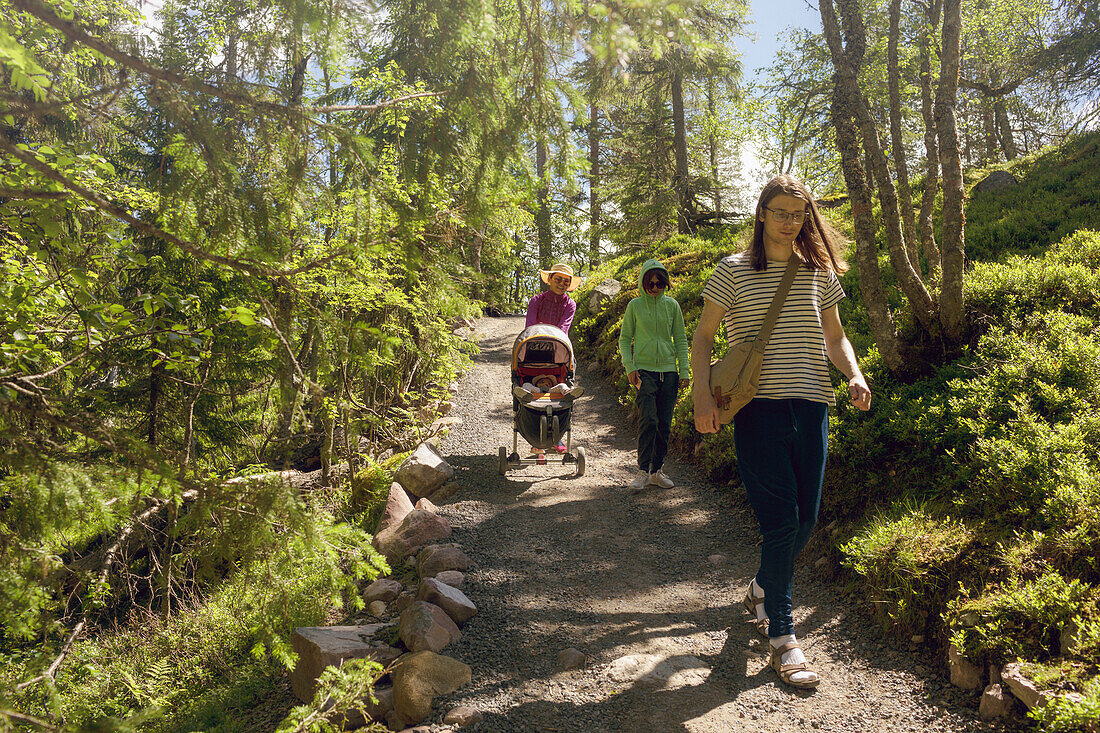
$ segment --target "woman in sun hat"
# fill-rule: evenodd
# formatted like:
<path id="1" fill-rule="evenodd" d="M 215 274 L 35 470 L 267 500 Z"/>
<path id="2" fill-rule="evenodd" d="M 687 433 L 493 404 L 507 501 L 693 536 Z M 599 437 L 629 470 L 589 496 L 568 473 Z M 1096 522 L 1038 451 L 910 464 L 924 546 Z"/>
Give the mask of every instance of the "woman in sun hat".
<path id="1" fill-rule="evenodd" d="M 528 305 L 525 327 L 541 323 L 555 326 L 568 334 L 576 309 L 576 303 L 565 293 L 575 291 L 583 283 L 583 278 L 575 275 L 571 266 L 563 263 L 553 264 L 549 270 L 539 270 L 541 279 L 548 285 L 549 289 L 532 297 Z"/>

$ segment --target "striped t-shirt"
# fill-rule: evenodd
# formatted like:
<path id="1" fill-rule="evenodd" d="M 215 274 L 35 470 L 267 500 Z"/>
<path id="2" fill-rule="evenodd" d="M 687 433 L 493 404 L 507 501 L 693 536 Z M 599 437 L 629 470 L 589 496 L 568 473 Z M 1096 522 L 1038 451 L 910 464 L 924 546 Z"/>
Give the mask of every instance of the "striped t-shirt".
<path id="1" fill-rule="evenodd" d="M 821 322 L 821 312 L 837 304 L 845 294 L 834 272 L 827 270 L 802 269 L 798 271 L 765 350 L 757 397 L 774 399 L 799 398 L 835 405 Z M 748 251 L 721 259 L 703 290 L 703 297 L 723 308 L 727 339 L 731 346 L 754 338 L 761 326 L 786 268 L 786 263 L 769 261 L 766 271 L 757 271 L 752 268 Z"/>

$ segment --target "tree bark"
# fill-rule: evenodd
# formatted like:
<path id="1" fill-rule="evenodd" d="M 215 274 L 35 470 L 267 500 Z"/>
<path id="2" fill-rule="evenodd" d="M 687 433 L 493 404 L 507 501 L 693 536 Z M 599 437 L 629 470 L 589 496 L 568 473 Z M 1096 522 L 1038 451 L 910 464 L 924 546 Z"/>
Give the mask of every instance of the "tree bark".
<path id="1" fill-rule="evenodd" d="M 920 241 L 917 235 L 903 135 L 900 93 L 900 73 L 898 65 L 898 49 L 900 30 L 901 0 L 891 0 L 889 11 L 888 65 L 889 100 L 891 135 L 891 148 L 899 195 L 906 250 L 910 264 L 919 276 L 920 270 L 919 257 Z"/>
<path id="2" fill-rule="evenodd" d="M 900 287 L 910 304 L 914 315 L 925 330 L 931 332 L 935 329 L 934 302 L 909 260 L 904 239 L 896 187 L 890 175 L 888 162 L 880 142 L 877 126 L 864 96 L 858 85 L 858 71 L 862 62 L 866 41 L 865 30 L 858 0 L 838 0 L 837 6 L 848 37 L 856 40 L 854 44 L 850 42 L 846 64 L 848 72 L 838 76 L 846 88 L 845 95 L 855 115 L 877 189 L 891 264 Z"/>
<path id="3" fill-rule="evenodd" d="M 960 343 L 967 337 L 964 307 L 964 269 L 965 265 L 964 196 L 962 165 L 959 148 L 956 112 L 961 50 L 961 0 L 945 0 L 939 87 L 936 96 L 935 115 L 943 180 L 943 208 L 942 262 L 943 270 L 940 302 L 943 327 L 946 337 L 956 343 Z"/>
<path id="4" fill-rule="evenodd" d="M 552 250 L 552 237 L 548 201 L 549 193 L 546 181 L 546 166 L 548 154 L 548 146 L 541 130 L 536 148 L 536 173 L 538 177 L 538 186 L 536 196 L 536 222 L 540 268 L 546 270 L 551 266 Z"/>
<path id="5" fill-rule="evenodd" d="M 682 74 L 677 68 L 672 74 L 670 93 L 673 113 L 675 170 L 673 184 L 677 200 L 677 221 L 678 231 L 682 234 L 689 234 L 694 230 L 692 225 L 694 209 L 691 199 L 689 180 L 687 146 L 682 83 Z"/>
<path id="6" fill-rule="evenodd" d="M 921 244 L 931 273 L 940 272 L 940 252 L 936 243 L 933 219 L 933 213 L 936 196 L 939 186 L 939 155 L 933 104 L 931 62 L 931 45 L 932 37 L 938 26 L 942 8 L 942 0 L 934 0 L 926 8 L 927 26 L 922 30 L 920 46 L 921 70 L 920 74 L 921 90 L 921 109 L 925 128 L 924 139 L 926 154 L 926 170 L 920 215 Z"/>
<path id="7" fill-rule="evenodd" d="M 855 101 L 850 96 L 856 68 L 851 62 L 853 58 L 861 58 L 864 51 L 863 40 L 859 34 L 849 35 L 847 49 L 842 39 L 833 0 L 820 0 L 819 5 L 824 31 L 834 64 L 831 118 L 837 134 L 837 144 L 841 157 L 841 163 L 851 203 L 855 230 L 857 267 L 860 275 L 860 284 L 872 336 L 888 368 L 893 372 L 899 372 L 904 368 L 899 339 L 881 279 L 876 243 L 876 227 L 873 216 L 870 188 L 862 162 L 854 109 Z"/>
<path id="8" fill-rule="evenodd" d="M 589 189 L 589 265 L 594 268 L 600 263 L 600 210 L 599 187 L 600 165 L 600 143 L 599 112 L 595 103 L 591 103 L 588 130 L 589 154 L 589 173 L 588 177 Z"/>
<path id="9" fill-rule="evenodd" d="M 713 184 L 713 197 L 714 211 L 717 217 L 715 221 L 716 225 L 721 223 L 722 204 L 721 197 L 721 187 L 719 182 L 718 157 L 718 141 L 717 136 L 712 125 L 712 131 L 708 141 L 711 177 Z M 712 120 L 716 120 L 716 94 L 714 77 L 710 77 L 708 81 L 707 90 L 707 98 L 708 112 Z"/>

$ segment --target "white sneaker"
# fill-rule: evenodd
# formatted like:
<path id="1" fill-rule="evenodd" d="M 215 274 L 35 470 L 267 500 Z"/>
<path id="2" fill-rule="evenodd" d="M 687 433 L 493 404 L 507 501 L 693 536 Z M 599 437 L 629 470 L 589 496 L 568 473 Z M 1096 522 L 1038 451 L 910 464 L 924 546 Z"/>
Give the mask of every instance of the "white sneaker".
<path id="1" fill-rule="evenodd" d="M 661 470 L 658 470 L 649 474 L 648 477 L 647 486 L 653 486 L 664 489 L 668 489 L 675 486 L 675 482 L 671 479 Z"/>
<path id="2" fill-rule="evenodd" d="M 650 474 L 643 470 L 639 470 L 638 475 L 630 482 L 629 487 L 631 490 L 640 491 L 646 486 L 649 480 Z"/>

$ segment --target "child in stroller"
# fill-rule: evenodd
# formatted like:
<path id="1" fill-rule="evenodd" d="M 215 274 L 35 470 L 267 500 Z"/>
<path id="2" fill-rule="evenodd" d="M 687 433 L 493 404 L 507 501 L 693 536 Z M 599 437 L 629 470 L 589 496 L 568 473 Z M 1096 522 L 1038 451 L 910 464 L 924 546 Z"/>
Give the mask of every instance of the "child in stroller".
<path id="1" fill-rule="evenodd" d="M 523 330 L 512 345 L 511 378 L 513 402 L 513 448 L 510 456 L 504 447 L 499 448 L 499 472 L 504 475 L 508 467 L 534 463 L 543 464 L 550 460 L 563 463 L 577 463 L 579 476 L 584 473 L 584 448 L 571 449 L 571 415 L 575 399 L 583 393 L 583 387 L 573 385 L 575 363 L 571 343 L 567 335 L 557 327 L 546 324 L 535 324 Z M 530 458 L 520 458 L 518 451 L 518 440 L 521 435 L 531 445 L 535 455 Z M 547 456 L 544 451 L 555 447 L 561 456 Z"/>
<path id="2" fill-rule="evenodd" d="M 556 382 L 555 376 L 544 374 L 533 377 L 531 381 L 526 382 L 518 386 L 513 386 L 513 393 L 522 403 L 530 403 L 539 395 L 545 395 L 551 399 L 571 402 L 582 395 L 585 389 L 581 386 L 571 387 L 563 382 Z"/>

